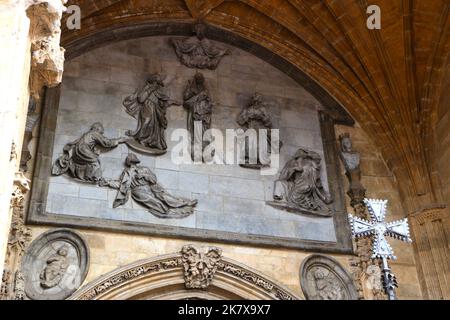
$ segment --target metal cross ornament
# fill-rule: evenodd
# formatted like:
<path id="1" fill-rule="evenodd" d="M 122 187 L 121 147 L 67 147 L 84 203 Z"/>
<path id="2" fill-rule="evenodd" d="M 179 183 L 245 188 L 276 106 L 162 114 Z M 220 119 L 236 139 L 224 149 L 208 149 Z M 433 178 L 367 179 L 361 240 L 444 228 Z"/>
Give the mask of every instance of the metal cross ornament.
<path id="1" fill-rule="evenodd" d="M 368 237 L 373 236 L 374 238 L 372 250 L 372 259 L 378 258 L 383 260 L 383 286 L 390 300 L 396 300 L 394 288 L 398 286 L 395 275 L 391 273 L 388 263 L 388 259 L 396 260 L 396 257 L 386 238 L 388 236 L 407 242 L 411 242 L 408 223 L 407 219 L 391 222 L 385 222 L 387 200 L 363 199 L 371 218 L 370 221 L 349 215 L 349 221 L 351 226 L 352 234 L 354 238 Z"/>

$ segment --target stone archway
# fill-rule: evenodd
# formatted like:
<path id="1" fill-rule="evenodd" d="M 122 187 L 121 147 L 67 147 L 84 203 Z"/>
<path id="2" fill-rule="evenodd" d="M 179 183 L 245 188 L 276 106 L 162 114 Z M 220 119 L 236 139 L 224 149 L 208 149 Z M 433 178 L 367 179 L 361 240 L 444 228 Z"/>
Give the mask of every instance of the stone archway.
<path id="1" fill-rule="evenodd" d="M 225 300 L 230 299 L 267 300 L 273 299 L 286 300 L 302 299 L 288 289 L 249 267 L 227 258 L 221 258 L 217 263 L 213 278 L 210 284 L 204 289 L 187 289 L 185 284 L 183 258 L 181 252 L 138 261 L 115 270 L 87 284 L 72 295 L 70 300 L 137 300 L 160 299 L 172 300 L 181 299 L 208 299 L 212 300 L 221 299 Z"/>

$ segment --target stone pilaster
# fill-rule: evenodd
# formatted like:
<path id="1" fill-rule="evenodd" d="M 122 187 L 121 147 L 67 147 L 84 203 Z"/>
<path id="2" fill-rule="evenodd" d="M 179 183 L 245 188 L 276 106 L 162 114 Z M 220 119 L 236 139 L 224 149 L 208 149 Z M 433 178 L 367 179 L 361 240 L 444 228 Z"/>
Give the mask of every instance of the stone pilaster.
<path id="1" fill-rule="evenodd" d="M 441 299 L 450 299 L 450 214 L 449 208 L 436 208 L 434 209 L 429 209 L 413 214 L 410 219 L 413 233 L 417 267 L 419 272 L 419 277 L 424 295 L 424 298 L 436 300 Z"/>
<path id="2" fill-rule="evenodd" d="M 0 162 L 0 222 L 0 274 L 3 274 L 3 265 L 10 226 L 11 216 L 12 211 L 10 206 L 14 177 L 19 168 L 22 145 L 26 122 L 30 92 L 29 82 L 33 89 L 31 93 L 35 96 L 42 86 L 50 86 L 57 85 L 61 79 L 63 58 L 62 60 L 62 52 L 59 48 L 60 21 L 64 7 L 65 0 L 0 0 L 0 40 L 2 47 L 0 54 L 0 95 L 2 99 L 2 107 L 0 111 L 0 135 L 1 139 Z M 32 59 L 30 59 L 30 51 L 32 51 Z"/>

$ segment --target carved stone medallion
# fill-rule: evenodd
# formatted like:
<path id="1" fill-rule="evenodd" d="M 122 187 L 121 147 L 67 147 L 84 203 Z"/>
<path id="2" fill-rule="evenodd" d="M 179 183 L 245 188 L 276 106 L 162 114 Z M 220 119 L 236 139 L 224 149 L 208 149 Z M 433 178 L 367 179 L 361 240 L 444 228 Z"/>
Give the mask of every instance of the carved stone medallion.
<path id="1" fill-rule="evenodd" d="M 300 268 L 301 286 L 306 299 L 311 300 L 357 300 L 358 296 L 356 288 L 351 277 L 339 263 L 333 258 L 322 255 L 311 255 L 305 259 Z"/>
<path id="2" fill-rule="evenodd" d="M 70 296 L 73 292 L 77 290 L 84 280 L 87 274 L 89 265 L 89 251 L 86 243 L 82 237 L 76 232 L 66 229 L 57 229 L 46 232 L 33 241 L 23 260 L 22 271 L 24 278 L 26 295 L 31 299 L 38 300 L 61 300 Z"/>

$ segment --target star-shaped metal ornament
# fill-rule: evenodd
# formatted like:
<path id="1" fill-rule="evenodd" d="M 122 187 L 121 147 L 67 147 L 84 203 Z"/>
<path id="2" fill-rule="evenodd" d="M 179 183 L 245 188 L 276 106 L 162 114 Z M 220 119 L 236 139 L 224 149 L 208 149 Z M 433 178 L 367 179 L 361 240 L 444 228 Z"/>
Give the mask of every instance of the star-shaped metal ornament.
<path id="1" fill-rule="evenodd" d="M 370 221 L 349 215 L 349 221 L 351 226 L 352 234 L 355 238 L 374 236 L 374 239 L 372 251 L 372 258 L 389 259 L 395 260 L 396 258 L 392 248 L 387 241 L 386 236 L 389 236 L 407 242 L 411 242 L 408 222 L 406 218 L 402 220 L 391 222 L 386 222 L 385 220 L 387 200 L 364 199 L 367 208 L 371 218 L 371 221 Z"/>

